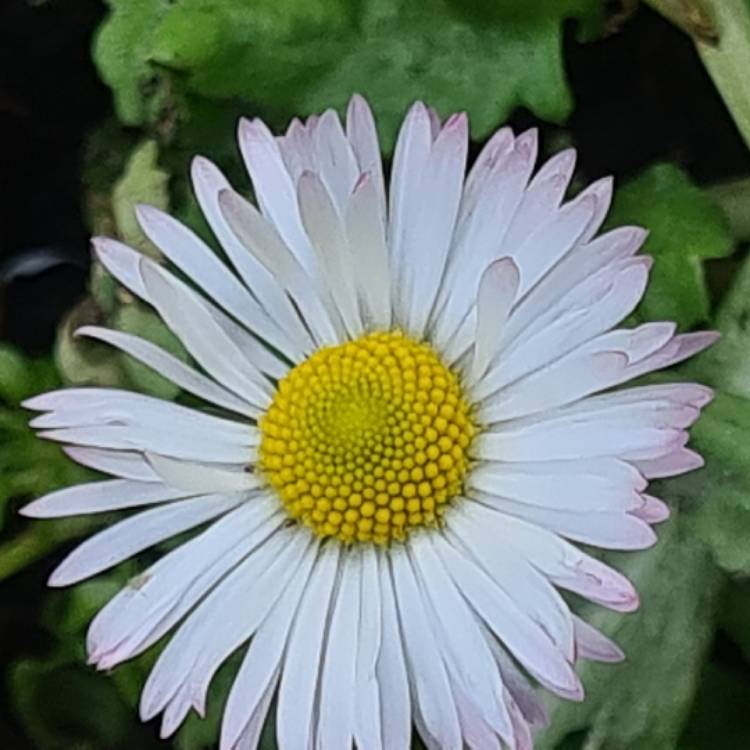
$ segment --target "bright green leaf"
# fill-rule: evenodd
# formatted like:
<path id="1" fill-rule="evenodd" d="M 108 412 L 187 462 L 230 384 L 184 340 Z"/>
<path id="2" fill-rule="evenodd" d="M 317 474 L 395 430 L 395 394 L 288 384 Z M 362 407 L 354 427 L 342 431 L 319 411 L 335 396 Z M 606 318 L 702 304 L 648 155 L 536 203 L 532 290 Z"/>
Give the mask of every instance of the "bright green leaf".
<path id="1" fill-rule="evenodd" d="M 511 21 L 503 23 L 472 22 L 437 0 L 420 5 L 403 0 L 369 0 L 362 5 L 361 36 L 336 67 L 306 87 L 301 103 L 302 113 L 314 112 L 332 105 L 342 109 L 352 92 L 360 92 L 373 102 L 385 143 L 389 148 L 404 112 L 413 100 L 423 99 L 445 116 L 453 111 L 466 110 L 470 116 L 473 138 L 482 139 L 507 118 L 514 108 L 524 105 L 541 118 L 556 122 L 564 122 L 572 109 L 572 97 L 566 81 L 562 56 L 561 14 L 539 16 L 533 23 Z"/>
<path id="2" fill-rule="evenodd" d="M 646 227 L 650 233 L 643 250 L 655 260 L 648 289 L 637 313 L 643 320 L 674 320 L 685 330 L 709 320 L 711 307 L 703 266 L 704 260 L 728 256 L 733 250 L 732 237 L 725 217 L 704 191 L 692 184 L 686 174 L 674 165 L 660 164 L 650 168 L 639 177 L 616 191 L 613 207 L 608 221 L 608 225 L 634 224 Z"/>
<path id="3" fill-rule="evenodd" d="M 232 110 L 242 101 L 248 114 L 259 111 L 279 125 L 295 115 L 306 115 L 333 106 L 342 109 L 354 91 L 369 96 L 375 108 L 387 150 L 391 146 L 398 124 L 411 101 L 423 98 L 444 115 L 457 110 L 468 110 L 475 138 L 483 138 L 517 107 L 526 107 L 542 118 L 562 123 L 573 106 L 562 59 L 562 23 L 573 17 L 590 26 L 599 20 L 601 4 L 596 0 L 539 1 L 532 3 L 482 3 L 475 12 L 452 0 L 431 0 L 419 5 L 406 0 L 313 0 L 303 3 L 292 0 L 186 0 L 166 6 L 156 0 L 142 1 L 127 10 L 124 2 L 117 3 L 100 36 L 96 54 L 103 78 L 114 88 L 122 120 L 128 124 L 145 122 L 147 109 L 159 111 L 151 100 L 165 96 L 159 85 L 149 95 L 143 85 L 157 69 L 173 70 L 172 86 L 179 117 L 183 123 L 191 119 L 191 100 L 174 93 L 185 89 L 193 95 L 223 102 Z M 133 48 L 128 60 L 107 48 Z"/>
<path id="4" fill-rule="evenodd" d="M 94 59 L 103 80 L 113 89 L 118 116 L 124 125 L 141 125 L 150 119 L 150 113 L 160 108 L 163 102 L 164 92 L 160 86 L 150 59 L 154 35 L 160 20 L 170 6 L 169 0 L 107 0 L 111 13 L 100 29 L 94 44 Z"/>

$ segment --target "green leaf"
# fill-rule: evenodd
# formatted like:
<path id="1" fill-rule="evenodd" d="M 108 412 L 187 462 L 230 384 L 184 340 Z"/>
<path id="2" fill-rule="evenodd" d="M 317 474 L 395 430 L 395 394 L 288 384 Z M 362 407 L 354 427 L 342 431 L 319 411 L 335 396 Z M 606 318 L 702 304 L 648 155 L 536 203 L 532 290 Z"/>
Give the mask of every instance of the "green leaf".
<path id="1" fill-rule="evenodd" d="M 650 168 L 639 177 L 617 190 L 607 225 L 634 224 L 646 227 L 650 233 L 643 250 L 655 260 L 646 294 L 636 314 L 643 320 L 674 320 L 685 330 L 709 320 L 711 307 L 704 271 L 704 260 L 728 256 L 734 248 L 726 217 L 706 193 L 690 182 L 686 174 L 674 165 L 660 164 Z"/>
<path id="2" fill-rule="evenodd" d="M 746 580 L 743 581 L 733 581 L 728 588 L 721 614 L 720 627 L 724 630 L 740 649 L 746 663 L 750 665 L 750 583 Z"/>
<path id="3" fill-rule="evenodd" d="M 158 148 L 156 142 L 150 140 L 142 143 L 134 149 L 125 167 L 124 173 L 116 183 L 112 192 L 112 204 L 118 236 L 127 244 L 142 251 L 148 256 L 158 259 L 162 257 L 158 249 L 145 235 L 138 224 L 135 214 L 135 206 L 140 203 L 146 203 L 166 210 L 169 206 L 169 174 L 158 166 Z"/>
<path id="4" fill-rule="evenodd" d="M 704 547 L 688 534 L 678 515 L 662 527 L 660 544 L 646 552 L 614 555 L 610 561 L 633 580 L 641 596 L 641 607 L 636 613 L 624 615 L 585 605 L 580 611 L 587 620 L 615 639 L 626 653 L 626 660 L 620 665 L 584 663 L 579 670 L 587 692 L 587 699 L 581 704 L 558 701 L 553 703 L 551 726 L 539 738 L 536 750 L 550 750 L 572 733 L 581 732 L 586 736 L 582 747 L 588 750 L 677 750 L 679 737 L 697 686 L 701 667 L 712 636 L 715 605 L 723 582 Z"/>
<path id="5" fill-rule="evenodd" d="M 295 115 L 307 115 L 333 106 L 342 109 L 354 91 L 369 96 L 376 110 L 386 150 L 391 147 L 398 124 L 413 99 L 424 99 L 444 115 L 457 110 L 468 110 L 475 138 L 483 138 L 517 107 L 526 107 L 542 118 L 561 123 L 569 116 L 573 104 L 562 57 L 562 25 L 566 19 L 577 18 L 590 29 L 600 18 L 601 4 L 596 0 L 481 3 L 472 10 L 456 0 L 428 0 L 420 5 L 406 0 L 313 0 L 303 3 L 293 0 L 187 0 L 171 4 L 142 1 L 136 4 L 114 3 L 115 12 L 105 24 L 97 46 L 97 58 L 103 78 L 114 88 L 122 121 L 129 124 L 147 122 L 147 111 L 158 112 L 165 96 L 159 85 L 150 96 L 143 84 L 154 70 L 172 71 L 170 96 L 177 118 L 188 121 L 195 96 L 220 101 L 233 111 L 241 101 L 248 112 L 260 111 L 278 126 Z M 132 49 L 127 60 L 107 48 Z M 194 97 L 180 97 L 183 90 Z"/>
<path id="6" fill-rule="evenodd" d="M 750 722 L 748 718 L 747 706 L 750 701 L 750 683 L 741 668 L 733 670 L 728 667 L 709 663 L 702 674 L 694 711 L 679 744 L 680 750 L 715 750 L 719 747 L 723 750 L 746 750 L 750 745 Z"/>
<path id="7" fill-rule="evenodd" d="M 141 125 L 153 118 L 153 112 L 163 107 L 165 92 L 150 62 L 153 38 L 159 22 L 170 6 L 169 0 L 107 0 L 111 13 L 100 28 L 95 41 L 93 55 L 102 79 L 113 89 L 117 114 L 124 125 Z"/>

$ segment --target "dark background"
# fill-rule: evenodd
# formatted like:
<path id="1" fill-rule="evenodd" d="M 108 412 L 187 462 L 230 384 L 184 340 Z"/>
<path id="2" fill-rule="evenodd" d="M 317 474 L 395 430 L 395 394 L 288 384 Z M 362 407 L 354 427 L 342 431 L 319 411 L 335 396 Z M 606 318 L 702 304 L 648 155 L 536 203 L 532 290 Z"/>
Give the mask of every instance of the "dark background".
<path id="1" fill-rule="evenodd" d="M 33 354 L 49 351 L 60 316 L 84 293 L 89 256 L 87 232 L 82 213 L 82 162 L 87 135 L 112 115 L 111 98 L 92 65 L 90 53 L 93 32 L 106 11 L 97 0 L 0 0 L 0 287 L 0 337 Z M 607 39 L 583 45 L 576 43 L 572 29 L 568 29 L 565 57 L 577 105 L 567 128 L 579 150 L 579 175 L 586 180 L 613 173 L 619 181 L 659 159 L 680 163 L 698 183 L 711 184 L 750 171 L 750 157 L 686 35 L 643 7 Z M 45 560 L 0 586 L 0 674 L 5 674 L 8 663 L 21 654 L 43 654 L 46 646 L 41 630 L 35 630 L 46 577 L 55 561 Z M 13 719 L 5 684 L 0 683 L 0 745 L 9 750 L 23 750 L 33 746 Z M 731 668 L 740 662 L 728 640 L 719 635 L 713 659 Z M 539 124 L 548 140 L 560 130 L 535 121 L 525 110 L 514 114 L 513 125 Z M 138 747 L 150 746 L 154 731 L 138 741 Z"/>

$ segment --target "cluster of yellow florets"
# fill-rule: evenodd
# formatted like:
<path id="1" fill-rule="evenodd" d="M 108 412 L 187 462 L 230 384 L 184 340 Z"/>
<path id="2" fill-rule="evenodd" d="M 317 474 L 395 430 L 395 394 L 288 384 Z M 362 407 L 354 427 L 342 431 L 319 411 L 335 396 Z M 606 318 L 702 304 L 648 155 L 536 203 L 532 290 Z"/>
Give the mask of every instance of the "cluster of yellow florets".
<path id="1" fill-rule="evenodd" d="M 448 504 L 460 491 L 468 463 L 467 450 L 474 432 L 469 406 L 462 396 L 458 377 L 445 366 L 428 344 L 417 342 L 397 331 L 370 333 L 354 341 L 320 350 L 291 371 L 280 383 L 274 401 L 261 421 L 260 469 L 278 493 L 290 515 L 324 537 L 335 537 L 345 542 L 372 542 L 383 545 L 393 540 L 404 540 L 413 527 L 436 525 Z"/>

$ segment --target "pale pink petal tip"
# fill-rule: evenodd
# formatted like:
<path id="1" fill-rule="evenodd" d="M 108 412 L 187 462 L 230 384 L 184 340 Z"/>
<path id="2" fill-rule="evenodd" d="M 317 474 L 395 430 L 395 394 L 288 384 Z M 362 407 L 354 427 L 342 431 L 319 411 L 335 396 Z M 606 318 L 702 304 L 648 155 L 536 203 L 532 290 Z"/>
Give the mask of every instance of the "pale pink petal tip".
<path id="1" fill-rule="evenodd" d="M 625 655 L 618 645 L 598 630 L 583 620 L 574 616 L 574 626 L 578 658 L 607 663 L 621 662 L 625 659 Z"/>
<path id="2" fill-rule="evenodd" d="M 630 514 L 644 521 L 649 524 L 655 524 L 660 523 L 668 519 L 670 515 L 670 509 L 664 502 L 659 499 L 649 495 L 643 495 L 643 505 L 631 511 Z"/>

